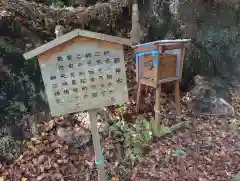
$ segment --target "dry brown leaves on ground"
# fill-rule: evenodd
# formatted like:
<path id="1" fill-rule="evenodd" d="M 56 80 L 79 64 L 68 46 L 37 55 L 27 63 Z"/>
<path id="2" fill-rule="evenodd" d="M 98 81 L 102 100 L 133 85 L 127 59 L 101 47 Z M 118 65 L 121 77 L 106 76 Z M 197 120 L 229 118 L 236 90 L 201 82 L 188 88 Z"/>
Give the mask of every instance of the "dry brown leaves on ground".
<path id="1" fill-rule="evenodd" d="M 240 100 L 238 94 L 232 91 L 232 103 L 236 112 L 236 116 L 228 117 L 200 116 L 195 116 L 188 110 L 182 107 L 182 115 L 191 121 L 187 128 L 183 128 L 163 137 L 155 139 L 151 143 L 149 152 L 144 155 L 144 160 L 133 168 L 125 165 L 117 160 L 116 151 L 112 138 L 102 136 L 102 145 L 104 149 L 105 157 L 105 166 L 109 175 L 119 177 L 121 181 L 127 181 L 131 178 L 136 181 L 230 181 L 235 174 L 240 170 L 240 137 L 239 130 Z M 14 164 L 0 166 L 0 175 L 7 180 L 21 180 L 21 178 L 29 180 L 52 180 L 77 181 L 81 180 L 86 181 L 92 181 L 96 173 L 94 162 L 93 150 L 91 145 L 87 145 L 79 150 L 74 149 L 68 144 L 57 136 L 57 129 L 62 126 L 71 130 L 78 129 L 82 129 L 83 126 L 81 121 L 73 119 L 71 120 L 61 117 L 49 121 L 39 126 L 42 128 L 41 136 L 34 138 L 27 144 L 27 148 Z M 140 115 L 134 112 L 136 89 L 132 88 L 129 94 L 130 96 L 125 115 L 126 122 L 133 122 L 138 116 L 144 119 L 153 117 L 153 111 L 154 95 L 151 89 L 146 88 L 145 93 L 146 98 L 143 102 Z M 172 95 L 162 94 L 162 119 L 166 125 L 170 126 L 177 123 L 175 116 L 175 108 Z M 127 66 L 132 75 L 128 74 L 129 85 L 133 84 L 134 65 L 131 61 L 127 62 Z M 109 108 L 114 114 L 119 112 L 114 108 Z"/>
<path id="2" fill-rule="evenodd" d="M 229 181 L 237 173 L 240 168 L 240 138 L 239 132 L 231 127 L 229 123 L 233 118 L 221 118 L 205 116 L 199 118 L 192 116 L 191 123 L 187 129 L 181 129 L 168 136 L 156 139 L 152 142 L 150 151 L 144 157 L 144 161 L 135 167 L 135 175 L 134 177 L 136 181 L 155 181 L 163 180 L 170 181 L 206 181 Z M 57 127 L 64 125 L 68 127 L 81 127 L 78 122 L 74 121 L 64 120 L 64 118 L 60 118 L 48 122 L 43 125 L 44 129 L 40 137 L 32 139 L 27 148 L 16 162 L 10 166 L 4 165 L 1 166 L 1 176 L 5 175 L 7 180 L 19 180 L 23 177 L 32 180 L 68 180 L 90 180 L 95 173 L 92 146 L 87 146 L 82 149 L 77 151 L 72 150 L 64 141 L 58 139 L 56 132 Z M 102 144 L 105 150 L 105 164 L 109 174 L 117 176 L 122 180 L 128 180 L 133 174 L 133 169 L 127 167 L 116 162 L 115 148 L 111 139 L 104 138 Z M 177 156 L 173 153 L 178 149 L 182 150 L 183 155 Z M 166 111 L 164 117 L 174 117 L 174 115 Z M 164 106 L 166 110 L 170 110 Z"/>

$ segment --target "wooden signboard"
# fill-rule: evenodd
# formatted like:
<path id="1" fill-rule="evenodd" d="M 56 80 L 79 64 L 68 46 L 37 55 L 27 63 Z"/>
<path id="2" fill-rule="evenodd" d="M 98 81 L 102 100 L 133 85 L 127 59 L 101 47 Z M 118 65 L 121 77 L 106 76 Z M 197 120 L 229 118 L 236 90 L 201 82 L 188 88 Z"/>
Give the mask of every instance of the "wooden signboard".
<path id="1" fill-rule="evenodd" d="M 40 66 L 50 109 L 52 116 L 58 116 L 76 112 L 88 111 L 90 121 L 96 160 L 99 176 L 99 181 L 105 181 L 106 179 L 104 165 L 103 152 L 100 143 L 100 137 L 98 133 L 96 117 L 96 109 L 107 106 L 126 103 L 128 99 L 128 94 L 126 80 L 126 75 L 124 61 L 123 44 L 128 45 L 132 45 L 129 40 L 93 32 L 78 29 L 59 37 L 54 40 L 23 55 L 27 59 L 37 56 Z"/>
<path id="2" fill-rule="evenodd" d="M 126 77 L 123 51 L 121 45 L 114 43 L 106 43 L 103 41 L 82 37 L 76 37 L 68 42 L 50 50 L 39 56 L 39 62 L 52 115 L 57 116 L 73 112 L 77 112 L 91 109 L 102 108 L 106 106 L 125 103 L 128 99 L 128 95 L 126 81 Z"/>
<path id="3" fill-rule="evenodd" d="M 122 44 L 127 43 L 127 40 L 107 35 L 80 30 L 76 30 L 53 40 L 56 42 L 51 42 L 24 55 L 28 58 L 37 54 L 48 100 L 52 116 L 56 116 L 93 109 L 101 108 L 112 105 L 125 103 L 128 98 L 124 60 L 124 56 Z M 81 34 L 86 36 L 78 36 Z"/>

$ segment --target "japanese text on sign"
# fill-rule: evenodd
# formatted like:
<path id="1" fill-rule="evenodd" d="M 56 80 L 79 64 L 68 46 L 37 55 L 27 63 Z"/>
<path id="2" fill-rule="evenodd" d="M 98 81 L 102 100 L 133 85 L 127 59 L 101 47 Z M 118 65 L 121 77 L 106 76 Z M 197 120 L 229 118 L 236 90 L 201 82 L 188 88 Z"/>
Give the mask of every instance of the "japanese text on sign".
<path id="1" fill-rule="evenodd" d="M 123 54 L 122 50 L 117 50 L 105 49 L 92 46 L 84 49 L 77 48 L 64 52 L 60 52 L 52 56 L 49 61 L 39 61 L 46 90 L 52 115 L 62 115 L 68 113 L 81 111 L 91 109 L 100 108 L 111 105 L 123 103 L 127 101 L 127 94 L 126 77 Z"/>

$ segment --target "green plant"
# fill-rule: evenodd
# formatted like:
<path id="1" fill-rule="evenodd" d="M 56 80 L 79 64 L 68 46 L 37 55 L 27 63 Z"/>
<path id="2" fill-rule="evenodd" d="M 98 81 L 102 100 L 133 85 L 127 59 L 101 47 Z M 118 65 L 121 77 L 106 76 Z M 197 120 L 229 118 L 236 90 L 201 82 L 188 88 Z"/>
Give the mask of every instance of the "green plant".
<path id="1" fill-rule="evenodd" d="M 172 152 L 172 156 L 179 157 L 184 156 L 185 155 L 185 151 L 183 149 L 179 148 L 180 149 L 177 149 Z"/>
<path id="2" fill-rule="evenodd" d="M 163 134 L 167 134 L 172 132 L 171 128 L 166 126 L 162 125 L 159 127 L 156 121 L 157 120 L 152 119 L 150 122 L 150 125 L 154 136 L 157 136 Z"/>
<path id="3" fill-rule="evenodd" d="M 63 7 L 68 4 L 62 0 L 53 0 L 53 5 L 55 5 L 57 7 Z"/>
<path id="4" fill-rule="evenodd" d="M 123 115 L 126 109 L 126 108 L 125 104 L 120 104 L 116 105 L 117 109 L 118 107 L 120 111 L 121 118 L 123 118 Z"/>
<path id="5" fill-rule="evenodd" d="M 110 126 L 110 130 L 109 134 L 113 136 L 115 141 L 121 144 L 123 147 L 125 151 L 125 157 L 123 160 L 126 162 L 131 161 L 129 162 L 133 165 L 140 161 L 142 158 L 142 149 L 147 147 L 152 138 L 152 132 L 150 129 L 150 124 L 148 120 L 136 120 L 135 124 L 131 125 L 130 125 L 123 120 L 125 119 L 122 119 L 115 121 L 113 125 Z"/>

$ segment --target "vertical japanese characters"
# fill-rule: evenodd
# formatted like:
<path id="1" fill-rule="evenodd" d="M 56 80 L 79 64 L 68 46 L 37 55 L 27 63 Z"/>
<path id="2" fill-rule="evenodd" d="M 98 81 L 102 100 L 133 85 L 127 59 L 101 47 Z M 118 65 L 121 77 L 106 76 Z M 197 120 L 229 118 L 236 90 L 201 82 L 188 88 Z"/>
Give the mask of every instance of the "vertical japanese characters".
<path id="1" fill-rule="evenodd" d="M 55 103 L 59 105 L 68 102 L 71 98 L 71 102 L 75 102 L 75 105 L 79 107 L 79 105 L 84 105 L 84 103 L 91 104 L 95 101 L 100 101 L 104 99 L 107 99 L 113 103 L 116 101 L 115 92 L 117 88 L 118 90 L 120 85 L 124 86 L 126 83 L 125 77 L 125 73 L 122 66 L 120 56 L 115 54 L 111 54 L 111 51 L 107 50 L 96 50 L 82 53 L 72 53 L 64 55 L 57 55 L 55 61 L 56 71 L 51 73 L 49 77 L 49 81 L 51 82 L 52 90 L 52 95 L 55 99 Z"/>

